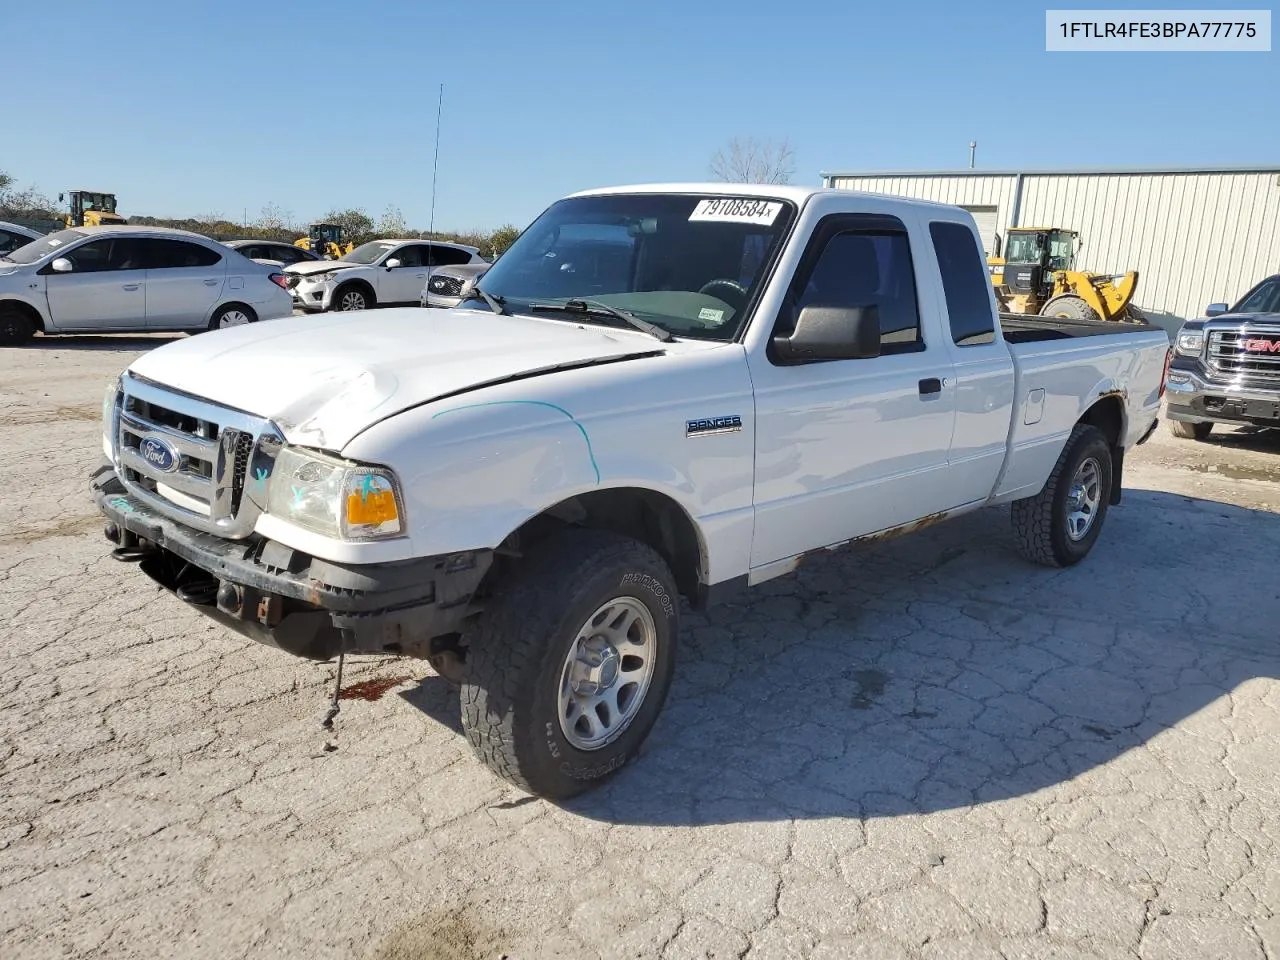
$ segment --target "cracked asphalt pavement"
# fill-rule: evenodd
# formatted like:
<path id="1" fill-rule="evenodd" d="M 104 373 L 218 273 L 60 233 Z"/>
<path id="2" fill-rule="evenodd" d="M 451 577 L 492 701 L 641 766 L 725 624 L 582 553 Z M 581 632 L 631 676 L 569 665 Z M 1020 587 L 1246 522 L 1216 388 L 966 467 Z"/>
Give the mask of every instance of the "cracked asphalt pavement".
<path id="1" fill-rule="evenodd" d="M 1127 463 L 1126 495 L 1087 562 L 1066 572 L 1030 567 L 1014 554 L 1006 510 L 985 511 L 913 536 L 835 555 L 705 615 L 684 614 L 678 673 L 666 708 L 640 758 L 602 789 L 560 806 L 523 796 L 486 772 L 457 733 L 457 692 L 420 661 L 358 659 L 344 681 L 369 699 L 346 698 L 332 734 L 319 727 L 335 668 L 301 661 L 227 633 L 157 589 L 134 567 L 112 561 L 86 487 L 99 455 L 99 406 L 104 383 L 157 337 L 55 339 L 0 353 L 0 542 L 0 955 L 25 960 L 76 957 L 512 958 L 579 957 L 921 958 L 1280 958 L 1280 585 L 1280 440 L 1231 431 L 1202 444 L 1173 440 L 1164 428 Z"/>

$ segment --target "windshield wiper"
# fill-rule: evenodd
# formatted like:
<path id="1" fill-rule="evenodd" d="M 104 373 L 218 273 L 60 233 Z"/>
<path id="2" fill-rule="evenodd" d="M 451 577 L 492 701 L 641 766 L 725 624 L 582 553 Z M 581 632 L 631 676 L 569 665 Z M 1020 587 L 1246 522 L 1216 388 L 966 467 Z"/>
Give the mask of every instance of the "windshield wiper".
<path id="1" fill-rule="evenodd" d="M 634 328 L 646 333 L 663 342 L 672 342 L 676 339 L 671 333 L 662 327 L 639 318 L 628 312 L 598 301 L 577 298 L 568 300 L 561 304 L 545 303 L 531 303 L 528 308 L 532 311 L 557 311 L 589 315 L 606 315 L 623 321 Z"/>
<path id="2" fill-rule="evenodd" d="M 506 301 L 505 297 L 491 295 L 481 289 L 477 286 L 473 286 L 469 292 L 459 302 L 481 299 L 496 314 L 501 316 L 508 315 L 504 305 Z"/>

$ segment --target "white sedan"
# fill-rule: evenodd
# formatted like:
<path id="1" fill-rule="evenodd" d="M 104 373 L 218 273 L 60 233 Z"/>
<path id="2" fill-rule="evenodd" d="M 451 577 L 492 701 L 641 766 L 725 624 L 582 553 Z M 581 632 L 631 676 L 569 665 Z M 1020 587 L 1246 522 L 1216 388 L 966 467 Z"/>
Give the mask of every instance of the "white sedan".
<path id="1" fill-rule="evenodd" d="M 428 276 L 434 268 L 465 263 L 485 263 L 477 248 L 448 242 L 408 239 L 372 240 L 339 259 L 290 265 L 284 268 L 295 306 L 306 311 L 347 311 L 368 309 L 382 305 L 419 305 Z"/>
<path id="2" fill-rule="evenodd" d="M 27 227 L 5 221 L 0 221 L 0 255 L 6 254 L 40 237 L 40 233 Z"/>
<path id="3" fill-rule="evenodd" d="M 278 269 L 259 264 L 213 240 L 187 231 L 142 226 L 106 226 L 66 229 L 44 236 L 0 257 L 0 346 L 25 344 L 38 330 L 47 334 L 191 331 L 214 329 L 288 316 L 293 312 L 284 276 Z"/>

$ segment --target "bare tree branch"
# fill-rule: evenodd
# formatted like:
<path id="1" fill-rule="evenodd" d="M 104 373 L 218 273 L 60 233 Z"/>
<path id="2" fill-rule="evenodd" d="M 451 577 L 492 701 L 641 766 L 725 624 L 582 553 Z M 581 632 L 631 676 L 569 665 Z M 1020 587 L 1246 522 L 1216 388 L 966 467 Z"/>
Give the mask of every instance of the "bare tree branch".
<path id="1" fill-rule="evenodd" d="M 794 151 L 788 140 L 758 140 L 754 138 L 734 138 L 727 146 L 716 151 L 711 160 L 710 169 L 714 178 L 727 182 L 778 184 L 789 183 L 794 172 Z"/>

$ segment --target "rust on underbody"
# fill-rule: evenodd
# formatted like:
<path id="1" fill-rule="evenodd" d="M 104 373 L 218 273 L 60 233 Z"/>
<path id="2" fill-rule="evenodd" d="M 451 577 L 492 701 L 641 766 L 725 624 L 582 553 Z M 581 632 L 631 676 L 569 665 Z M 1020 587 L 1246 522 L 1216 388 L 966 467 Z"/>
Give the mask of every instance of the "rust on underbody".
<path id="1" fill-rule="evenodd" d="M 920 531 L 944 521 L 951 515 L 951 511 L 940 511 L 908 523 L 873 533 L 853 538 L 805 552 L 796 557 L 792 569 L 797 569 L 812 559 L 834 552 L 853 543 L 876 543 Z"/>
<path id="2" fill-rule="evenodd" d="M 921 531 L 946 519 L 949 515 L 949 511 L 940 511 L 914 521 L 861 537 L 855 538 L 856 542 L 864 543 L 878 542 Z"/>

